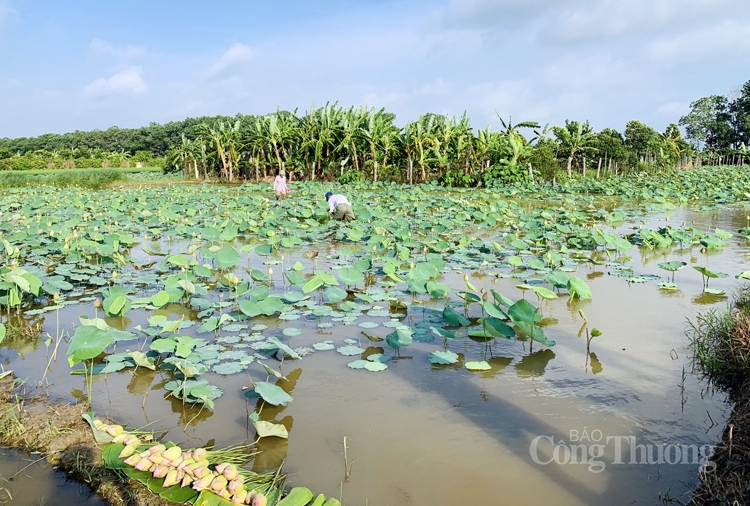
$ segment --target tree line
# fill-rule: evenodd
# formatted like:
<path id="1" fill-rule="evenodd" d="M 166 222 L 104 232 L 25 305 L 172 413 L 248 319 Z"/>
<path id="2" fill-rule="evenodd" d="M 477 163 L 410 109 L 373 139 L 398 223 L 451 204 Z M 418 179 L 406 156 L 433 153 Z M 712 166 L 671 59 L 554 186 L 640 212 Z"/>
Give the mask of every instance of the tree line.
<path id="1" fill-rule="evenodd" d="M 184 172 L 185 177 L 232 180 L 242 179 L 257 180 L 271 176 L 278 169 L 285 169 L 293 179 L 354 181 L 381 180 L 415 183 L 436 181 L 451 186 L 485 185 L 497 180 L 505 183 L 607 175 L 660 171 L 710 163 L 745 163 L 750 123 L 750 81 L 731 100 L 725 97 L 706 97 L 691 104 L 691 112 L 679 120 L 686 133 L 684 140 L 678 124 L 670 124 L 663 133 L 637 120 L 629 121 L 622 132 L 609 128 L 595 132 L 587 121 L 567 121 L 561 126 L 544 126 L 528 121 L 514 123 L 499 116 L 501 129 L 474 129 L 466 115 L 455 117 L 429 113 L 401 127 L 395 125 L 395 114 L 382 109 L 358 107 L 343 108 L 336 103 L 314 106 L 304 113 L 280 110 L 261 116 L 242 115 L 193 118 L 134 129 L 113 129 L 43 135 L 35 138 L 0 139 L 0 169 L 15 169 L 68 166 L 125 166 L 138 161 Z"/>

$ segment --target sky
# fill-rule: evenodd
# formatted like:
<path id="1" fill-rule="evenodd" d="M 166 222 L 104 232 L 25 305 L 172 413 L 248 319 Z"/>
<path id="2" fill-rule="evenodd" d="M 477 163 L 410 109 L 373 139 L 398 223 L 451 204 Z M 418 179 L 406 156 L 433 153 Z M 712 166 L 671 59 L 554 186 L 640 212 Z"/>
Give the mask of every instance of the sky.
<path id="1" fill-rule="evenodd" d="M 500 127 L 498 117 L 555 125 L 570 120 L 589 120 L 596 130 L 608 127 L 622 131 L 629 120 L 638 119 L 660 130 L 687 113 L 691 101 L 713 94 L 726 95 L 750 79 L 750 0 L 380 0 L 358 1 L 324 0 L 219 0 L 209 3 L 186 0 L 74 1 L 0 0 L 0 137 L 33 136 L 46 133 L 139 126 L 205 115 L 264 114 L 277 108 L 304 111 L 331 101 L 343 106 L 383 107 L 396 114 L 399 126 L 427 112 L 455 115 L 466 112 L 475 128 Z"/>

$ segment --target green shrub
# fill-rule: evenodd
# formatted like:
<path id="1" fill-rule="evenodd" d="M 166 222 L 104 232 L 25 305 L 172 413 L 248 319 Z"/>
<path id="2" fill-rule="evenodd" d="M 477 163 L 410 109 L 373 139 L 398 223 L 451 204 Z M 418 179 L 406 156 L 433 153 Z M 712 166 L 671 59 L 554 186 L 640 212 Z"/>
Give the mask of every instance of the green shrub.
<path id="1" fill-rule="evenodd" d="M 118 181 L 126 180 L 126 172 L 114 169 L 72 169 L 50 174 L 30 174 L 19 171 L 8 171 L 0 172 L 0 188 L 43 186 L 68 187 L 79 187 L 89 189 L 100 189 Z"/>

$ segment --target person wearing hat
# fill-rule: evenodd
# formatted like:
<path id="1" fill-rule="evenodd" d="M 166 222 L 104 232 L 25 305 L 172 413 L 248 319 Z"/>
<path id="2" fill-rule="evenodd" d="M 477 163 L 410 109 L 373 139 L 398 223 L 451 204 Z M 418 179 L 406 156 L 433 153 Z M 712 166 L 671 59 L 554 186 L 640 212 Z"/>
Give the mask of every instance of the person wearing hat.
<path id="1" fill-rule="evenodd" d="M 353 211 L 352 206 L 345 196 L 338 194 L 334 194 L 331 192 L 326 192 L 325 197 L 329 206 L 329 210 L 333 215 L 334 219 L 341 221 L 348 221 L 355 220 L 356 218 Z"/>
<path id="2" fill-rule="evenodd" d="M 274 182 L 274 191 L 276 200 L 283 200 L 286 196 L 289 191 L 286 181 L 285 169 L 276 169 L 276 176 Z"/>

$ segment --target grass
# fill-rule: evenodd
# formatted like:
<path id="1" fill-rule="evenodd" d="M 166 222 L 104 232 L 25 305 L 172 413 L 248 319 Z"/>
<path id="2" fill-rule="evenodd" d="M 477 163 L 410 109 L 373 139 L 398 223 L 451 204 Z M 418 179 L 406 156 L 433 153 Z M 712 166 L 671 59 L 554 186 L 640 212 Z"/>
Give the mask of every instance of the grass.
<path id="1" fill-rule="evenodd" d="M 24 171 L 6 171 L 0 172 L 0 188 L 21 188 L 37 186 L 70 187 L 78 187 L 95 190 L 103 188 L 116 182 L 125 180 L 128 174 L 121 169 L 71 169 L 60 171 L 53 171 L 49 174 L 30 174 Z"/>
<path id="2" fill-rule="evenodd" d="M 699 315 L 695 322 L 691 322 L 692 332 L 690 338 L 693 355 L 700 368 L 715 385 L 728 391 L 734 407 L 720 442 L 715 447 L 710 466 L 703 467 L 700 473 L 701 483 L 694 492 L 688 504 L 694 506 L 735 505 L 750 504 L 750 287 L 746 286 L 739 293 L 728 310 L 722 311 L 713 310 Z"/>
<path id="3" fill-rule="evenodd" d="M 115 171 L 127 174 L 130 173 L 155 172 L 161 172 L 163 168 L 157 167 L 131 168 L 97 168 L 94 167 L 90 168 L 55 169 L 49 169 L 6 171 L 0 172 L 0 174 L 11 173 L 19 173 L 31 175 L 46 175 L 66 173 L 80 171 L 107 170 Z"/>
<path id="4" fill-rule="evenodd" d="M 691 351 L 704 373 L 719 387 L 731 389 L 741 385 L 750 378 L 750 287 L 745 287 L 740 291 L 729 310 L 723 311 L 714 310 L 698 315 L 695 323 L 691 322 L 692 332 L 690 338 Z"/>
<path id="5" fill-rule="evenodd" d="M 96 444 L 89 426 L 82 418 L 82 414 L 89 406 L 55 404 L 45 397 L 34 397 L 18 391 L 18 381 L 11 377 L 0 379 L 0 445 L 38 454 L 73 479 L 86 484 L 109 504 L 116 506 L 166 506 L 172 504 L 152 493 L 142 484 L 106 467 L 103 461 L 101 448 Z"/>

